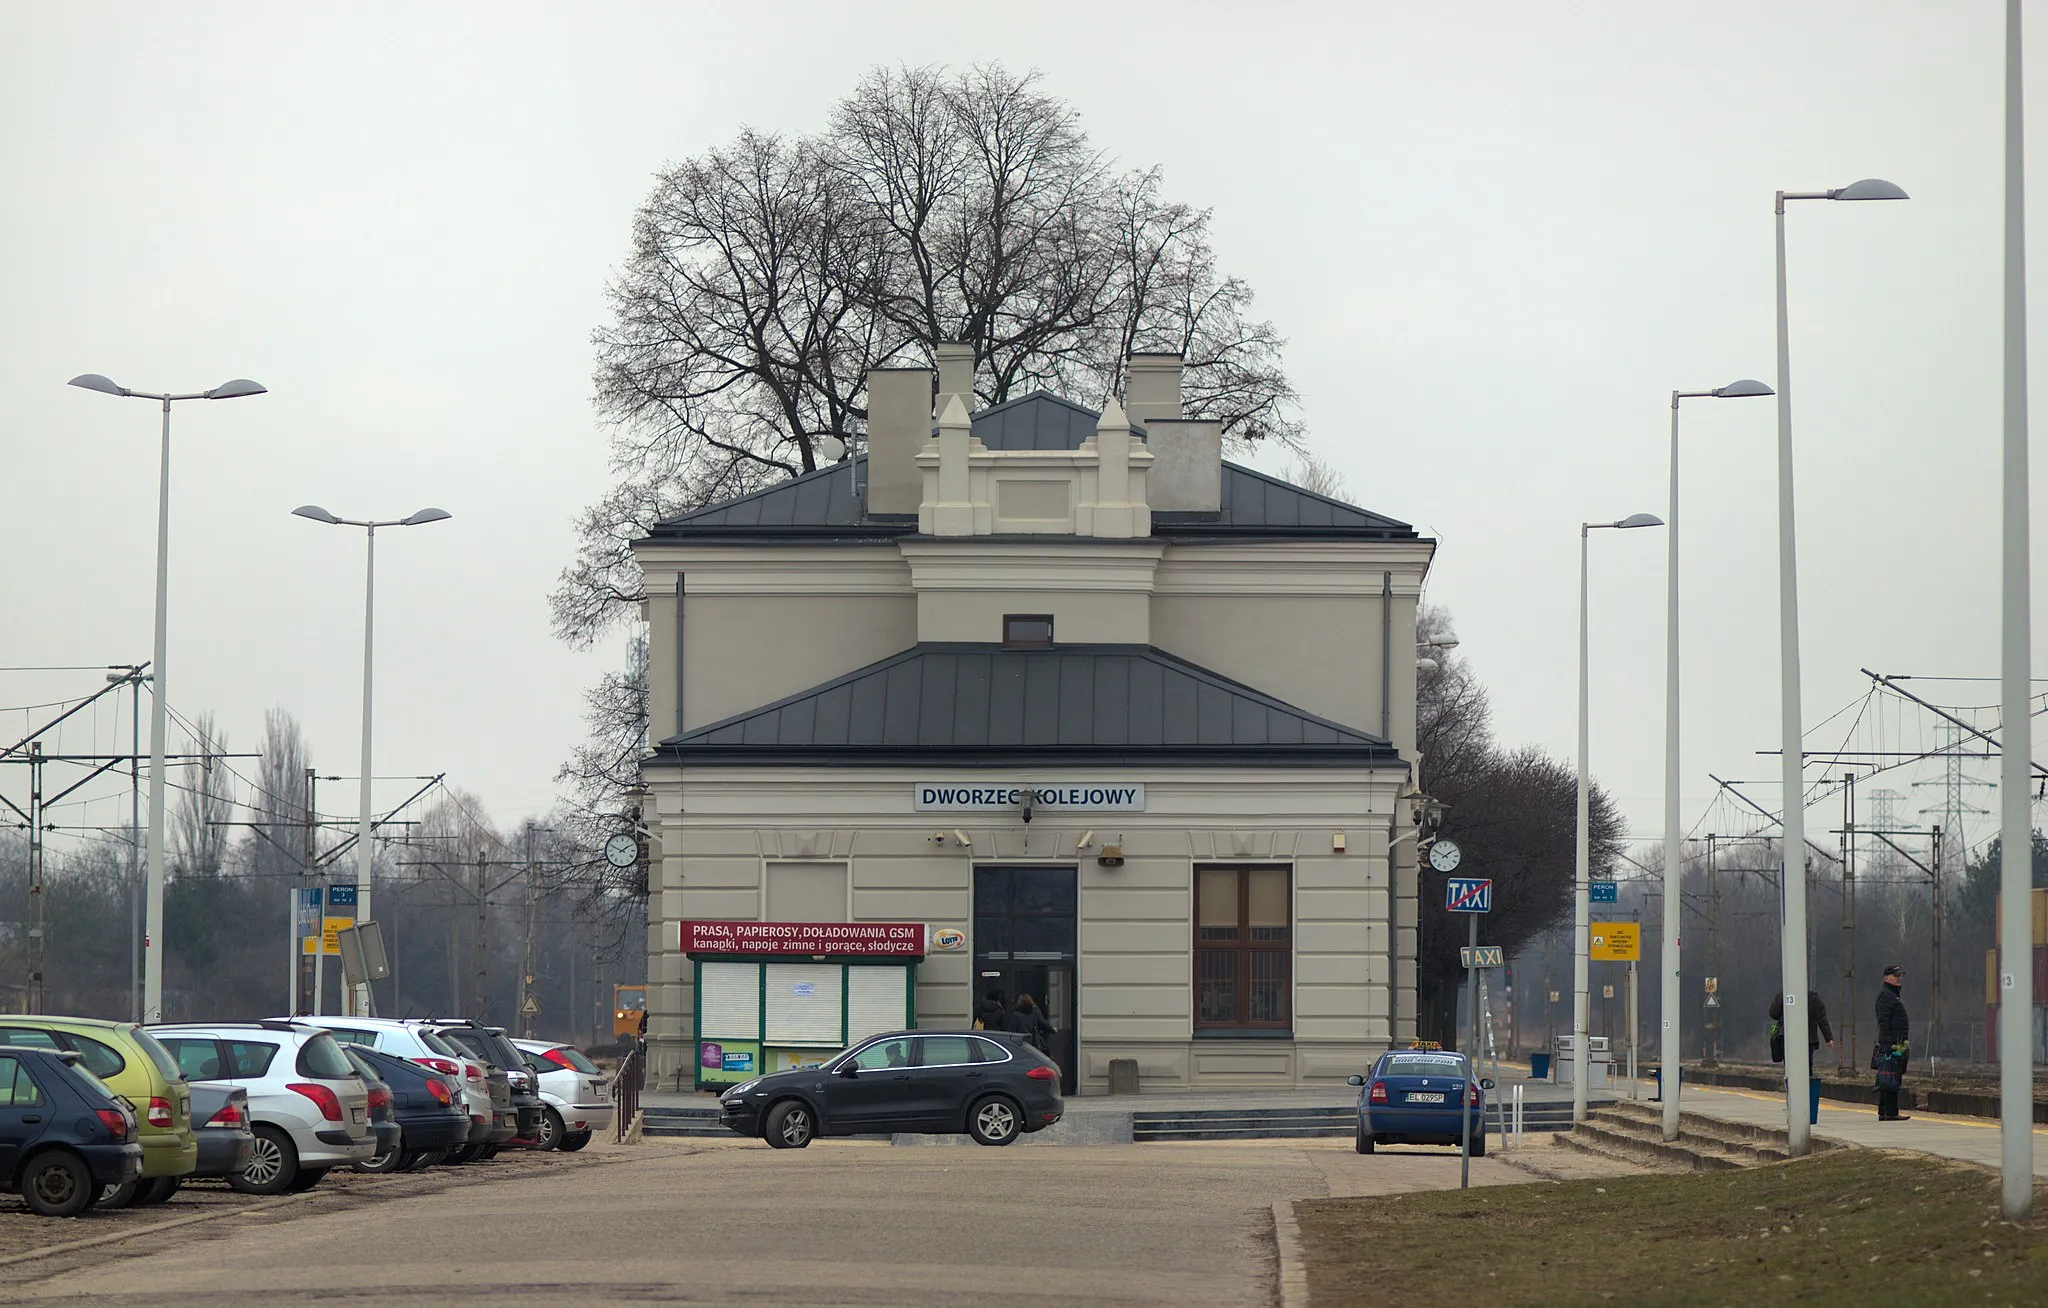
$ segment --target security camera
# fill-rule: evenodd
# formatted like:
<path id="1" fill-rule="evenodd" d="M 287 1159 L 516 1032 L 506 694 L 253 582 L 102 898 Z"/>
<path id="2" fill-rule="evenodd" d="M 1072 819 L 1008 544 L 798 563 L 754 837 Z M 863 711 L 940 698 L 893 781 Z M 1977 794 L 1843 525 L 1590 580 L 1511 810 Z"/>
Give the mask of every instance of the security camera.
<path id="1" fill-rule="evenodd" d="M 1083 834 L 1079 839 L 1076 846 L 1077 852 L 1085 850 L 1093 843 L 1094 836 L 1094 832 L 1091 828 Z"/>
<path id="2" fill-rule="evenodd" d="M 959 829 L 954 829 L 953 836 L 962 847 L 971 846 L 972 842 L 967 833 Z"/>
<path id="3" fill-rule="evenodd" d="M 932 833 L 929 839 L 932 844 L 942 844 L 946 837 L 944 832 L 940 831 Z"/>

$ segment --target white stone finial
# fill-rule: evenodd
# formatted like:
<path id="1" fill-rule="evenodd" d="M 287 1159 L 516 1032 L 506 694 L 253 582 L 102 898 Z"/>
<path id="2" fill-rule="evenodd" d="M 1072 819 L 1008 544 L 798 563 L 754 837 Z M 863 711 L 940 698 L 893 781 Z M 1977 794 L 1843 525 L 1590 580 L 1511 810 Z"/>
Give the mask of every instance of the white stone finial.
<path id="1" fill-rule="evenodd" d="M 1128 430 L 1130 425 L 1128 418 L 1114 396 L 1107 398 L 1098 423 L 1097 431 L 1118 430 Z"/>
<path id="2" fill-rule="evenodd" d="M 965 428 L 971 431 L 972 426 L 971 417 L 960 395 L 955 394 L 947 397 L 947 401 L 940 415 L 938 425 L 943 428 Z"/>

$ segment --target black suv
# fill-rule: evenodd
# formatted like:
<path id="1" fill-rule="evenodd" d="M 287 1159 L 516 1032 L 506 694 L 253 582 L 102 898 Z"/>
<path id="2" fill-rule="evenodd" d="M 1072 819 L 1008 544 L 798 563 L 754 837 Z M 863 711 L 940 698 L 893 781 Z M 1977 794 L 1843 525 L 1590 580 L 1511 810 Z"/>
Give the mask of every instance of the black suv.
<path id="1" fill-rule="evenodd" d="M 523 1056 L 506 1037 L 503 1028 L 489 1026 L 466 1019 L 445 1019 L 431 1018 L 414 1021 L 465 1052 L 503 1071 L 508 1079 L 517 1120 L 516 1135 L 510 1144 L 531 1145 L 537 1138 L 543 1118 L 544 1104 L 539 1094 L 537 1079 Z"/>
<path id="2" fill-rule="evenodd" d="M 105 1187 L 122 1185 L 139 1177 L 143 1159 L 132 1109 L 79 1062 L 79 1053 L 28 1047 L 0 1046 L 0 1189 L 19 1192 L 32 1210 L 45 1216 L 72 1217 L 94 1205 Z"/>

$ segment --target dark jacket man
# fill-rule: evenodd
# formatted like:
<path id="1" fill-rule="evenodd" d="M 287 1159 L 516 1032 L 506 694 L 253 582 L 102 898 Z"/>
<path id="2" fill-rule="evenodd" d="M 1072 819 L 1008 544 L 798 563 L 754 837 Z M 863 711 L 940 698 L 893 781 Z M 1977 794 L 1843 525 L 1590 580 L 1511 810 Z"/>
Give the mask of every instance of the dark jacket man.
<path id="1" fill-rule="evenodd" d="M 1054 1029 L 1031 995 L 1025 994 L 1020 996 L 1011 1014 L 1011 1031 L 1024 1037 L 1028 1043 L 1042 1052 L 1049 1052 Z"/>
<path id="2" fill-rule="evenodd" d="M 1824 1040 L 1832 1048 L 1834 1044 L 1834 1037 L 1824 1005 L 1818 993 L 1809 991 L 1809 1051 L 1816 1050 Z M 1769 1009 L 1769 1016 L 1773 1021 L 1782 1025 L 1783 1019 L 1783 996 L 1781 992 L 1772 999 Z"/>
<path id="3" fill-rule="evenodd" d="M 976 1006 L 975 1019 L 985 1031 L 1003 1032 L 1011 1029 L 1011 1011 L 1005 1000 L 1004 992 L 999 988 L 992 987 L 986 993 L 985 999 Z"/>
<path id="4" fill-rule="evenodd" d="M 1886 968 L 1875 1006 L 1877 1033 L 1873 1051 L 1873 1066 L 1884 1054 L 1896 1051 L 1898 1074 L 1904 1075 L 1910 1026 L 1908 1014 L 1900 994 L 1903 977 L 1902 968 L 1896 965 Z M 1878 1088 L 1878 1116 L 1881 1121 L 1908 1120 L 1908 1116 L 1899 1112 L 1899 1090 Z"/>

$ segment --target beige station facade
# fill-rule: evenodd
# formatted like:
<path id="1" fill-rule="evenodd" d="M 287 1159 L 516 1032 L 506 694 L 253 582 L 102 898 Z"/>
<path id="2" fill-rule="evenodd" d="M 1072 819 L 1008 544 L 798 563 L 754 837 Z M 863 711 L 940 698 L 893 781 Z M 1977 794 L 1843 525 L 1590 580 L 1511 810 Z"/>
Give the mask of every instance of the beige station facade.
<path id="1" fill-rule="evenodd" d="M 872 372 L 866 453 L 815 473 L 662 523 L 633 547 L 646 581 L 651 724 L 642 815 L 650 832 L 649 1069 L 663 1086 L 719 1083 L 891 1025 L 964 1029 L 987 990 L 1032 991 L 1054 1019 L 1069 1093 L 1105 1093 L 1113 1060 L 1134 1061 L 1142 1091 L 1333 1085 L 1413 1026 L 1417 889 L 1413 815 L 1415 608 L 1434 545 L 1404 524 L 1224 461 L 1217 424 L 1183 418 L 1177 356 L 1133 355 L 1120 406 L 1099 413 L 1043 392 L 975 412 L 971 363 L 960 347 L 940 346 L 937 368 Z M 919 924 L 927 947 L 892 974 L 818 952 L 738 961 L 684 948 L 691 923 Z"/>

